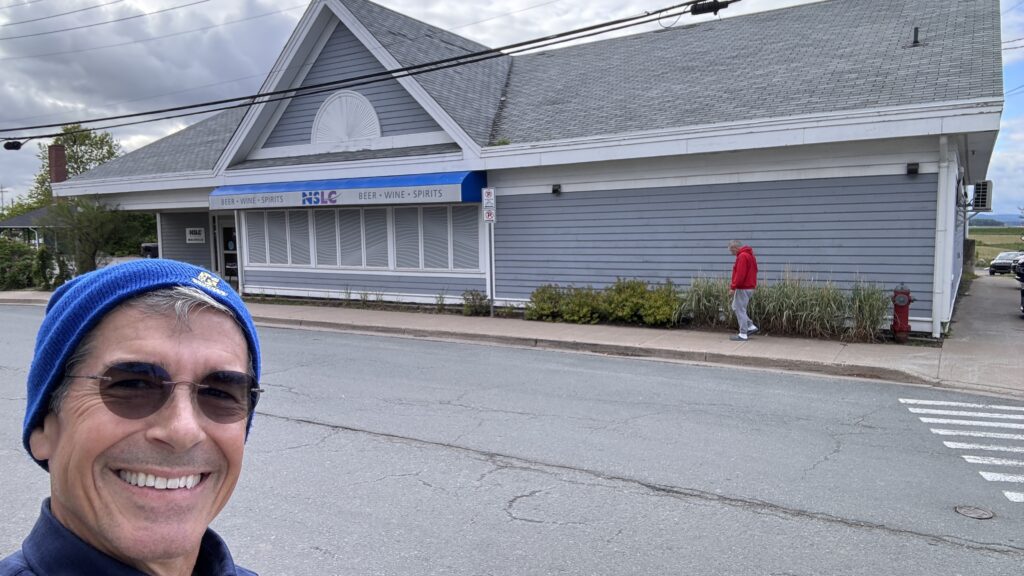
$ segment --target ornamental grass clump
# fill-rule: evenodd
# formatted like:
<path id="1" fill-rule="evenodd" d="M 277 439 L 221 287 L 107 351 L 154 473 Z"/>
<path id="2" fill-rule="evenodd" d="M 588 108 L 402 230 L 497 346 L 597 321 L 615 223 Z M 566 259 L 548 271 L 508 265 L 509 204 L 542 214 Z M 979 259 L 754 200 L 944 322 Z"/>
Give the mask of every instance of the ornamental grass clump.
<path id="1" fill-rule="evenodd" d="M 817 283 L 787 274 L 775 284 L 762 284 L 756 290 L 751 300 L 749 309 L 751 318 L 763 331 L 779 335 L 788 335 L 819 338 L 839 338 L 844 332 L 848 307 L 847 299 L 843 291 L 830 282 Z"/>
<path id="2" fill-rule="evenodd" d="M 726 279 L 698 277 L 694 279 L 689 289 L 684 292 L 681 297 L 681 303 L 676 314 L 676 321 L 680 322 L 688 318 L 692 326 L 700 327 L 723 327 L 736 323 L 729 298 L 729 283 Z"/>
<path id="3" fill-rule="evenodd" d="M 881 340 L 881 330 L 886 317 L 889 313 L 890 301 L 888 296 L 880 286 L 857 281 L 852 290 L 850 302 L 852 321 L 848 331 L 849 340 L 872 342 Z"/>

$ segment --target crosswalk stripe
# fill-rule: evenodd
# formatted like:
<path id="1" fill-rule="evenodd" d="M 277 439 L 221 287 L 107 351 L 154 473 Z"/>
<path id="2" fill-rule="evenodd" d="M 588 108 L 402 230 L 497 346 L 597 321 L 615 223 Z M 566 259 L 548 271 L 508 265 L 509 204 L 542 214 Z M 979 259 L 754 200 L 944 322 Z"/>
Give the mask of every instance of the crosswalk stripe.
<path id="1" fill-rule="evenodd" d="M 985 445 L 950 442 L 944 442 L 944 445 L 951 449 L 968 450 L 998 451 L 1020 453 L 1024 453 L 1024 447 L 1010 446 Z"/>
<path id="2" fill-rule="evenodd" d="M 1017 475 L 998 473 L 983 471 L 979 471 L 979 474 L 983 476 L 986 480 L 996 482 L 1001 482 L 1024 483 L 1024 475 Z"/>
<path id="3" fill-rule="evenodd" d="M 1005 466 L 1024 466 L 1024 461 L 990 457 L 982 457 L 967 455 L 961 456 L 969 463 L 986 465 Z"/>
<path id="4" fill-rule="evenodd" d="M 904 404 L 931 406 L 939 406 L 999 410 L 1024 411 L 1024 406 L 996 405 L 979 404 L 955 402 L 911 399 L 904 399 L 902 398 L 898 400 Z"/>
<path id="5" fill-rule="evenodd" d="M 1008 491 L 1003 491 L 1004 495 L 1011 501 L 1017 503 L 1024 503 L 1024 493 Z"/>
<path id="6" fill-rule="evenodd" d="M 1003 422 L 980 421 L 976 421 L 953 419 L 948 419 L 921 417 L 919 418 L 923 423 L 936 424 L 959 425 L 986 427 L 1006 428 L 1015 429 L 1024 429 L 1024 424 L 1009 423 Z"/>
<path id="7" fill-rule="evenodd" d="M 1010 440 L 1024 440 L 1024 434 L 1016 434 L 989 432 L 968 430 L 961 430 L 939 429 L 933 428 L 929 430 L 935 434 L 945 436 L 962 436 Z"/>
<path id="8" fill-rule="evenodd" d="M 1024 420 L 1024 414 L 1007 414 L 979 412 L 948 410 L 915 408 L 910 408 L 909 411 L 916 414 L 923 414 L 966 417 L 985 418 L 992 418 L 1016 420 Z"/>

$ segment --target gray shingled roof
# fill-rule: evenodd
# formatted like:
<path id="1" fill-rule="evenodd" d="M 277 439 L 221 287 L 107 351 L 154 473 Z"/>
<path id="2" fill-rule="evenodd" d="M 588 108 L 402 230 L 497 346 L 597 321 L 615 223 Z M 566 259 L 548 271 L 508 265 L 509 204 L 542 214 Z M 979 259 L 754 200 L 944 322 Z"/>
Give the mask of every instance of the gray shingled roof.
<path id="1" fill-rule="evenodd" d="M 272 167 L 366 160 L 374 159 L 445 154 L 462 151 L 460 147 L 452 143 L 414 147 L 374 150 L 366 150 L 317 154 L 295 157 L 272 158 L 256 160 L 247 160 L 231 166 L 230 171 Z"/>
<path id="2" fill-rule="evenodd" d="M 0 222 L 0 228 L 33 228 L 42 226 L 49 216 L 51 206 L 47 205 L 30 211 L 4 220 Z"/>
<path id="3" fill-rule="evenodd" d="M 488 143 L 512 61 L 510 56 L 497 58 L 438 71 L 416 75 L 415 79 L 476 143 L 484 146 Z M 394 57 L 403 67 L 431 62 L 485 50 L 489 48 L 457 35 L 424 23 L 365 0 L 341 0 L 353 14 Z"/>
<path id="4" fill-rule="evenodd" d="M 69 179 L 68 182 L 81 182 L 91 180 L 159 175 L 173 173 L 212 171 L 245 113 L 244 107 L 220 112 L 171 135 L 103 164 L 98 167 Z"/>
<path id="5" fill-rule="evenodd" d="M 1002 81 L 998 0 L 833 0 L 702 23 L 546 52 L 515 57 L 506 99 L 495 127 L 494 139 L 522 143 L 785 116 L 1002 96 Z M 920 27 L 921 46 L 911 47 L 914 27 Z"/>
<path id="6" fill-rule="evenodd" d="M 534 54 L 502 58 L 417 76 L 417 80 L 476 142 L 538 142 L 725 122 L 1003 96 L 998 0 L 827 0 L 816 3 L 689 25 Z M 76 181 L 212 170 L 242 118 L 243 109 L 225 111 L 70 180 Z M 363 0 L 341 0 L 404 67 L 480 50 L 483 46 Z M 344 154 L 243 162 L 232 169 L 354 159 Z M 919 27 L 922 46 L 912 47 L 913 27 Z"/>

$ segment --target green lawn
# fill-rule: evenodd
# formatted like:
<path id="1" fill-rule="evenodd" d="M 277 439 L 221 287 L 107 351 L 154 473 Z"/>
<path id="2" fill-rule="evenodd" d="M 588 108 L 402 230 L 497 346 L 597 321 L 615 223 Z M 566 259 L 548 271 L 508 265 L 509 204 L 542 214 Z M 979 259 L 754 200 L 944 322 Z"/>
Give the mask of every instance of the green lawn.
<path id="1" fill-rule="evenodd" d="M 1022 237 L 1024 233 L 1024 227 L 996 227 L 992 228 L 971 228 L 968 236 L 976 241 L 976 265 L 980 267 L 987 267 L 988 263 L 1000 252 L 1011 251 L 1024 251 L 1024 241 Z"/>

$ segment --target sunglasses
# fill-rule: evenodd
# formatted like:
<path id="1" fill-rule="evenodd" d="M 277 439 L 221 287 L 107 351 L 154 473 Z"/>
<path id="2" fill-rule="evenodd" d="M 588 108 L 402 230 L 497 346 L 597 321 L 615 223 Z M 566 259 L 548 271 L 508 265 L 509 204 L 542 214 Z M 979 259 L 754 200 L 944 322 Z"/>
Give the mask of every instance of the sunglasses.
<path id="1" fill-rule="evenodd" d="M 254 411 L 260 395 L 263 391 L 251 375 L 235 371 L 217 371 L 209 373 L 198 382 L 186 381 L 174 381 L 164 368 L 156 364 L 141 362 L 123 362 L 112 365 L 101 375 L 73 376 L 67 377 L 93 380 L 98 383 L 100 396 L 105 406 L 115 415 L 128 419 L 141 419 L 153 415 L 165 405 L 178 384 L 187 384 L 191 386 L 195 403 L 203 414 L 212 421 L 223 424 L 234 423 L 249 417 Z"/>

